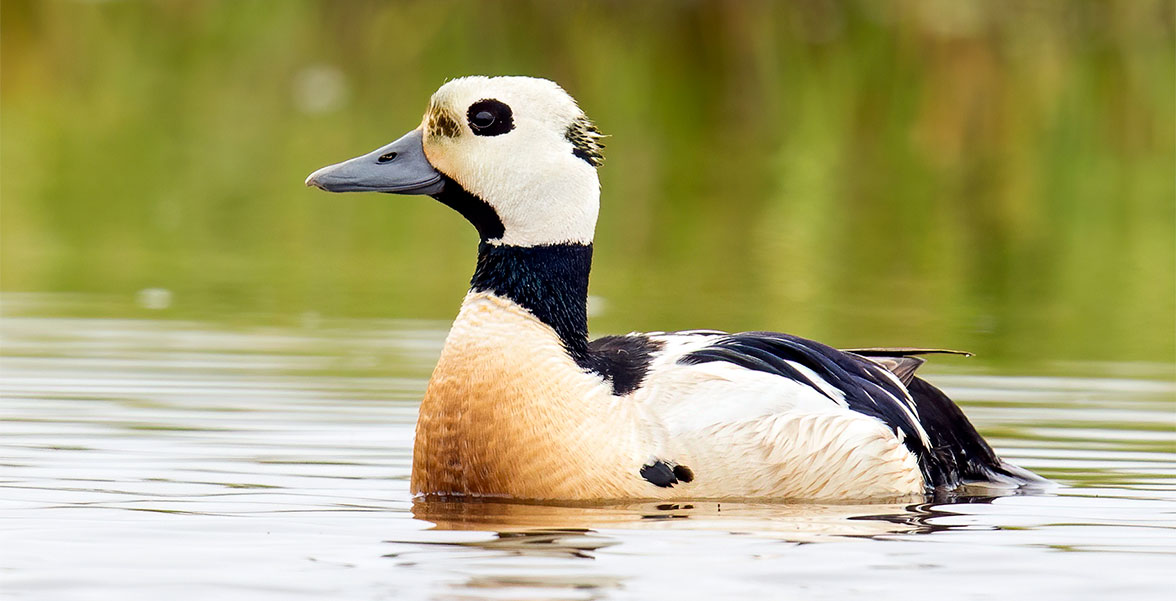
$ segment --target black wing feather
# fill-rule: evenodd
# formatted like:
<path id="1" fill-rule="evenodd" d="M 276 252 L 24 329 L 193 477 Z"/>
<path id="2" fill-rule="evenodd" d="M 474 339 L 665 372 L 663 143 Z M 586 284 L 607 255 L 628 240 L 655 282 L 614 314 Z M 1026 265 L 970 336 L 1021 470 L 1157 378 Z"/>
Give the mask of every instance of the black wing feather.
<path id="1" fill-rule="evenodd" d="M 955 404 L 938 389 L 910 373 L 905 387 L 876 362 L 854 353 L 844 352 L 810 340 L 786 334 L 770 332 L 747 332 L 720 337 L 709 346 L 682 356 L 678 363 L 691 364 L 724 361 L 749 369 L 773 374 L 810 386 L 823 394 L 828 394 L 788 362 L 805 366 L 842 393 L 849 409 L 876 418 L 902 434 L 904 444 L 916 456 L 929 487 L 953 487 L 967 480 L 994 480 L 1005 476 L 1018 477 L 1017 471 L 1023 471 L 1003 463 Z M 895 356 L 924 353 L 927 349 L 901 349 L 884 353 L 882 349 L 862 349 L 860 355 Z M 928 444 L 924 444 L 919 433 L 920 429 L 927 434 Z"/>

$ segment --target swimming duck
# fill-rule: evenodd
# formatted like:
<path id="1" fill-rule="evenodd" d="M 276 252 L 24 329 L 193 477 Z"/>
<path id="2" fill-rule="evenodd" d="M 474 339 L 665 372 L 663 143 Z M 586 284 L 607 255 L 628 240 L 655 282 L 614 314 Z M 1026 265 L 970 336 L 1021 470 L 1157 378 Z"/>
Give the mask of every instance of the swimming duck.
<path id="1" fill-rule="evenodd" d="M 589 339 L 586 308 L 593 239 L 600 197 L 601 135 L 572 97 L 553 82 L 532 77 L 474 77 L 449 80 L 433 94 L 420 125 L 396 141 L 362 156 L 314 171 L 305 183 L 332 192 L 366 191 L 428 195 L 460 212 L 481 236 L 475 272 L 419 408 L 410 488 L 414 494 L 486 496 L 555 501 L 659 499 L 846 499 L 895 498 L 981 482 L 1018 486 L 1038 477 L 1001 460 L 947 395 L 914 374 L 928 349 L 863 349 L 844 351 L 786 333 L 697 331 L 642 333 Z"/>

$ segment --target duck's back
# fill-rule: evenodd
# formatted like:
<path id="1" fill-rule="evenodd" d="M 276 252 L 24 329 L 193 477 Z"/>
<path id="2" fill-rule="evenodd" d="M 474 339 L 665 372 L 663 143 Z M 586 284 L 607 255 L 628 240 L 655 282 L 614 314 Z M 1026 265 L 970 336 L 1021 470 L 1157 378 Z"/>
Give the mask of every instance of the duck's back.
<path id="1" fill-rule="evenodd" d="M 971 481 L 1016 484 L 1038 480 L 1034 475 L 1001 461 L 956 405 L 938 389 L 912 374 L 923 361 L 914 355 L 935 351 L 919 349 L 870 349 L 857 352 L 843 351 L 795 336 L 771 332 L 729 334 L 701 331 L 619 337 L 644 339 L 657 349 L 644 367 L 640 386 L 632 394 L 634 401 L 651 413 L 651 420 L 664 426 L 669 445 L 683 454 L 725 462 L 715 468 L 721 477 L 715 488 L 706 485 L 705 468 L 692 466 L 696 491 L 709 496 L 746 492 L 748 496 L 776 495 L 811 498 L 880 496 L 952 488 Z M 611 347 L 637 346 L 612 340 Z"/>

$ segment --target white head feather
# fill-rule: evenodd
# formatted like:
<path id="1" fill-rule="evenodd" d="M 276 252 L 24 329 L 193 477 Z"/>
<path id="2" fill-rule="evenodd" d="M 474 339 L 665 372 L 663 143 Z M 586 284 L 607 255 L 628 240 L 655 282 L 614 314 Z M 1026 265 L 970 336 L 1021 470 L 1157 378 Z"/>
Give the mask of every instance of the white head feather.
<path id="1" fill-rule="evenodd" d="M 599 158 L 596 132 L 573 98 L 553 82 L 535 77 L 474 77 L 456 78 L 435 91 L 422 124 L 424 153 L 435 168 L 490 205 L 504 224 L 504 235 L 491 243 L 525 246 L 565 243 L 591 243 L 599 207 L 600 184 L 594 164 Z M 476 135 L 469 122 L 469 107 L 489 98 L 509 105 L 514 128 L 499 135 Z M 588 159 L 574 154 L 573 139 L 592 149 Z"/>

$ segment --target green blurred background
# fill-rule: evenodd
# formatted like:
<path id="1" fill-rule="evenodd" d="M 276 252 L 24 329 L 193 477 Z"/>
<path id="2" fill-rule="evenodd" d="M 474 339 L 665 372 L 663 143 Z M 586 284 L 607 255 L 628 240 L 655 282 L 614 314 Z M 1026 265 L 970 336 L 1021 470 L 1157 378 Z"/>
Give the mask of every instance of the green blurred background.
<path id="1" fill-rule="evenodd" d="M 304 323 L 304 316 L 451 319 L 472 272 L 476 235 L 456 214 L 424 197 L 329 195 L 301 185 L 314 168 L 368 151 L 415 127 L 432 91 L 448 78 L 469 74 L 526 74 L 553 78 L 571 92 L 608 137 L 592 292 L 601 299 L 593 333 L 692 328 L 785 330 L 839 345 L 920 345 L 964 348 L 1010 366 L 1062 360 L 1172 363 L 1176 351 L 1176 74 L 1173 4 L 1167 0 L 1107 2 L 879 2 L 404 2 L 278 1 L 92 2 L 4 0 L 0 8 L 0 288 L 5 292 L 69 292 L 126 302 L 70 305 L 66 312 L 244 322 Z M 133 301 L 144 288 L 170 291 L 166 308 L 151 310 Z"/>

